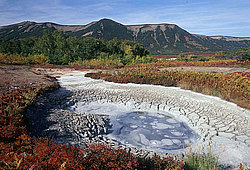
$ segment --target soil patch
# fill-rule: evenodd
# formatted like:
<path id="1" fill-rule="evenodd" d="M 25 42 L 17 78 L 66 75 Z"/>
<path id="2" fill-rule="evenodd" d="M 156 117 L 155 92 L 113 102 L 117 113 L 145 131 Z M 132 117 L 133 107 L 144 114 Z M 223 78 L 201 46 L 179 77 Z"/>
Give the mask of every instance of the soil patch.
<path id="1" fill-rule="evenodd" d="M 178 71 L 186 71 L 203 72 L 218 73 L 229 74 L 227 73 L 240 72 L 250 72 L 250 69 L 248 68 L 244 68 L 228 67 L 200 67 L 191 66 L 187 67 L 174 67 L 162 68 L 159 70 L 168 70 L 173 71 L 171 70 Z"/>

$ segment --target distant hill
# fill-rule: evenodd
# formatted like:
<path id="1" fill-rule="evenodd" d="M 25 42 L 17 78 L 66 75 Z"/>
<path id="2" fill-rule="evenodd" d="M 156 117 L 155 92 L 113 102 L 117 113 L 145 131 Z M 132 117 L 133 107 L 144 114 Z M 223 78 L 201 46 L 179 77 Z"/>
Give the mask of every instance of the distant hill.
<path id="1" fill-rule="evenodd" d="M 43 23 L 39 23 L 27 21 L 15 24 L 0 27 L 0 39 L 22 39 L 33 36 L 41 36 L 44 30 L 60 30 L 70 36 L 75 36 L 79 38 L 90 37 L 101 39 L 109 40 L 114 38 L 132 40 L 142 44 L 153 54 L 171 54 L 185 52 L 214 52 L 220 50 L 230 50 L 235 49 L 241 47 L 246 47 L 250 46 L 250 37 L 243 37 L 215 36 L 207 36 L 203 35 L 191 34 L 185 30 L 174 24 L 154 24 L 132 25 L 124 25 L 109 19 L 101 19 L 101 20 L 92 22 L 86 25 L 61 25 L 53 23 L 47 22 Z"/>

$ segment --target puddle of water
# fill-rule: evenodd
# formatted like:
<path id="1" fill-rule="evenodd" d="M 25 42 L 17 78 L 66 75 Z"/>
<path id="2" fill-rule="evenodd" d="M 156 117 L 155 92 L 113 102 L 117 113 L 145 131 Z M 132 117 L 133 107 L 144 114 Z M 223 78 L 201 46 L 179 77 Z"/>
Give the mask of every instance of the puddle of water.
<path id="1" fill-rule="evenodd" d="M 196 141 L 200 136 L 197 134 L 184 123 L 177 120 L 172 117 L 168 116 L 161 116 L 156 114 L 152 115 L 148 113 L 140 112 L 129 112 L 131 113 L 122 114 L 111 118 L 111 123 L 113 124 L 112 133 L 108 135 L 110 137 L 120 142 L 125 145 L 137 147 L 138 148 L 147 149 L 160 152 L 166 152 L 166 150 L 176 150 L 184 148 L 189 146 Z"/>

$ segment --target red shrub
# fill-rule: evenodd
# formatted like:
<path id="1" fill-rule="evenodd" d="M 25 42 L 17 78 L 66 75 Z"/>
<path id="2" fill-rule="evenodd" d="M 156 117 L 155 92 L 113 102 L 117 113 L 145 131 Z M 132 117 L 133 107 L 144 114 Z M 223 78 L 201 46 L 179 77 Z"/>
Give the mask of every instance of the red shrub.
<path id="1" fill-rule="evenodd" d="M 137 159 L 123 149 L 113 149 L 110 147 L 103 144 L 91 144 L 86 150 L 86 155 L 87 153 L 86 160 L 88 160 L 84 163 L 86 166 L 86 168 L 95 169 L 134 169 L 138 166 Z"/>

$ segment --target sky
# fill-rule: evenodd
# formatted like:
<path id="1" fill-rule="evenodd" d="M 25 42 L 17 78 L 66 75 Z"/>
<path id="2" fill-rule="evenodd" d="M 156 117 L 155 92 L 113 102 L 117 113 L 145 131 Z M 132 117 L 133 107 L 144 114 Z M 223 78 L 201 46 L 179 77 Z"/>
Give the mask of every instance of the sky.
<path id="1" fill-rule="evenodd" d="M 208 36 L 217 35 L 245 37 L 250 37 L 250 0 L 0 0 L 0 25 L 8 25 L 24 21 L 47 22 L 52 22 L 64 25 L 83 25 L 105 18 L 109 18 L 125 25 L 146 24 L 154 24 L 165 23 L 176 24 L 191 33 L 195 34 L 210 35 Z"/>

